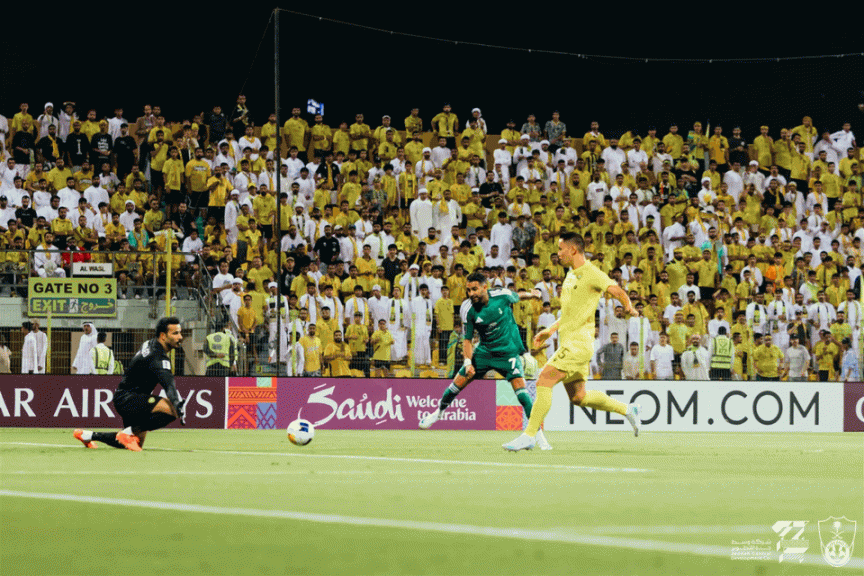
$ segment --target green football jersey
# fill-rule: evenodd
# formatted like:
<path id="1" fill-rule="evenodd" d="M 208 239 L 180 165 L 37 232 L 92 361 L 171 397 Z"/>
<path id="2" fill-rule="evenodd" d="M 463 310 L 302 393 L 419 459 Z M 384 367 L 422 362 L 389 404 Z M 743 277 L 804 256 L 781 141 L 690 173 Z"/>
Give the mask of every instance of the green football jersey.
<path id="1" fill-rule="evenodd" d="M 468 313 L 465 331 L 465 339 L 472 340 L 476 330 L 480 338 L 480 342 L 474 354 L 481 353 L 493 356 L 506 358 L 519 356 L 526 350 L 513 315 L 512 305 L 520 301 L 518 295 L 507 289 L 498 288 L 489 290 L 489 302 L 485 305 L 472 305 Z"/>

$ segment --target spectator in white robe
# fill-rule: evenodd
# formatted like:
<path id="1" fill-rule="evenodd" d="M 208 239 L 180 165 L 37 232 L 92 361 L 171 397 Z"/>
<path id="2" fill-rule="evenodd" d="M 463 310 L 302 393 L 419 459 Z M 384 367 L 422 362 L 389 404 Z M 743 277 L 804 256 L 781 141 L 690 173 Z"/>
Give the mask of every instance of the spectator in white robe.
<path id="1" fill-rule="evenodd" d="M 98 332 L 95 326 L 92 322 L 85 322 L 83 325 L 83 333 L 80 340 L 78 349 L 72 365 L 73 374 L 94 374 L 94 368 L 90 352 L 92 348 L 96 346 L 97 342 Z"/>
<path id="2" fill-rule="evenodd" d="M 419 290 L 421 294 L 411 301 L 411 324 L 414 338 L 411 351 L 414 355 L 416 365 L 432 365 L 430 342 L 434 313 L 434 303 L 429 296 L 429 287 L 422 283 Z"/>
<path id="3" fill-rule="evenodd" d="M 22 349 L 22 374 L 44 374 L 45 370 L 47 350 L 47 337 L 45 333 L 40 331 L 40 327 L 38 321 L 24 322 L 22 326 L 26 333 Z"/>
<path id="4" fill-rule="evenodd" d="M 431 226 L 437 229 L 435 213 L 435 209 L 432 203 L 429 199 L 428 190 L 425 188 L 420 188 L 418 192 L 419 198 L 411 203 L 409 210 L 412 229 L 416 237 L 422 238 L 421 231 L 425 233 Z"/>
<path id="5" fill-rule="evenodd" d="M 405 359 L 407 355 L 407 338 L 410 327 L 410 317 L 407 311 L 407 302 L 402 297 L 402 291 L 401 287 L 397 286 L 393 288 L 393 297 L 388 300 L 387 315 L 388 329 L 393 336 L 394 341 L 391 347 L 391 361 L 399 361 Z"/>
<path id="6" fill-rule="evenodd" d="M 681 355 L 681 367 L 686 380 L 709 380 L 710 355 L 706 349 L 700 345 L 701 337 L 695 334 L 690 337 L 689 346 Z"/>

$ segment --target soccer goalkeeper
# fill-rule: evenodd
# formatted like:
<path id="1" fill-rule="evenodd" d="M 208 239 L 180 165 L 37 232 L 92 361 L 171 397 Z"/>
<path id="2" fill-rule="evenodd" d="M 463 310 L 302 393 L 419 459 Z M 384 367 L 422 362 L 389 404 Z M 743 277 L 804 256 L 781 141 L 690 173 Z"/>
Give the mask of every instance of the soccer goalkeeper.
<path id="1" fill-rule="evenodd" d="M 168 351 L 179 348 L 183 338 L 179 318 L 167 317 L 159 320 L 156 327 L 156 337 L 146 342 L 132 360 L 115 392 L 113 403 L 118 413 L 122 417 L 124 429 L 116 433 L 95 432 L 78 429 L 72 434 L 88 448 L 96 448 L 95 440 L 116 448 L 140 451 L 147 432 L 165 427 L 179 417 L 185 426 L 185 405 L 177 392 Z M 157 384 L 161 385 L 168 398 L 152 395 L 152 391 Z"/>

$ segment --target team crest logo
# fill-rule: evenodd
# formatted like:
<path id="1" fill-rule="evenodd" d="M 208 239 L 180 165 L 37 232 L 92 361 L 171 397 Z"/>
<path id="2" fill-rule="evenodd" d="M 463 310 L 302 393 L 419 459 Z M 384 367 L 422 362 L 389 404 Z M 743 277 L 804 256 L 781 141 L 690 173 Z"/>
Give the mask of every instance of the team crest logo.
<path id="1" fill-rule="evenodd" d="M 851 521 L 844 516 L 840 518 L 832 517 L 818 522 L 820 542 L 823 557 L 831 566 L 841 567 L 848 563 L 852 555 L 857 525 L 857 521 Z"/>

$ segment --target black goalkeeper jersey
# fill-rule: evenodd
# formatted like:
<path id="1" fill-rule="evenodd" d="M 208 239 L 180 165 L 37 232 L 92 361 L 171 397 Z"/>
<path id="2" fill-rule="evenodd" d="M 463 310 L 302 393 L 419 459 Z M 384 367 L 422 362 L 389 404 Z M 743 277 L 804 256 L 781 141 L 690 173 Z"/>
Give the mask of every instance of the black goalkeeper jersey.
<path id="1" fill-rule="evenodd" d="M 174 383 L 174 377 L 172 372 L 170 358 L 158 340 L 154 338 L 144 344 L 127 367 L 122 379 L 117 388 L 116 393 L 126 392 L 140 394 L 151 394 L 158 383 L 162 387 L 168 398 L 175 407 L 179 406 L 180 398 Z"/>

